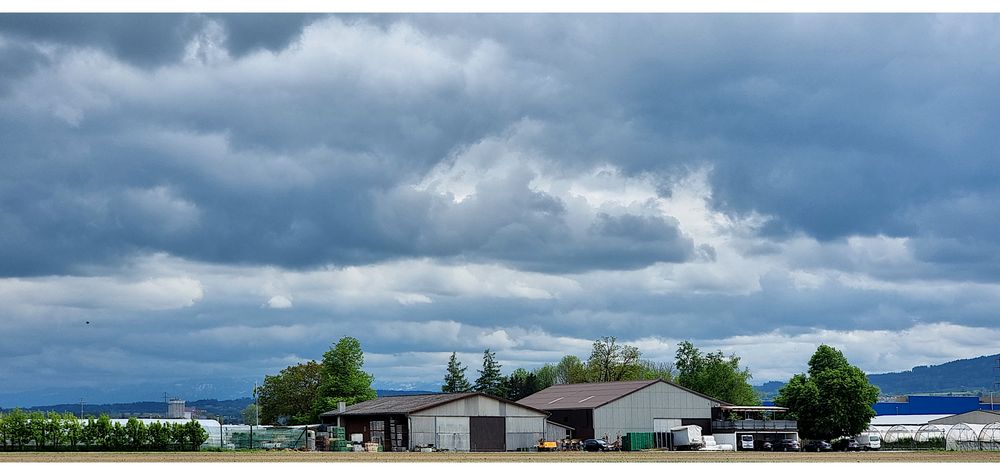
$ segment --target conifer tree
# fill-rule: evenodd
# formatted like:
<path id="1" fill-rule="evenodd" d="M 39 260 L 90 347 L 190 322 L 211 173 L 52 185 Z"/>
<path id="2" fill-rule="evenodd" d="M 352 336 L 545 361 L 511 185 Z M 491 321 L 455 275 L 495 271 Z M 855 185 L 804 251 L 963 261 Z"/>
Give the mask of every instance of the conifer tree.
<path id="1" fill-rule="evenodd" d="M 479 376 L 475 383 L 474 390 L 498 397 L 505 397 L 505 388 L 504 379 L 500 371 L 501 365 L 495 360 L 495 354 L 488 349 L 485 349 L 483 359 L 483 369 L 478 370 Z"/>
<path id="2" fill-rule="evenodd" d="M 465 376 L 466 367 L 459 362 L 454 351 L 449 360 L 443 386 L 442 387 L 442 392 L 447 393 L 454 393 L 469 392 L 471 388 L 470 384 Z"/>

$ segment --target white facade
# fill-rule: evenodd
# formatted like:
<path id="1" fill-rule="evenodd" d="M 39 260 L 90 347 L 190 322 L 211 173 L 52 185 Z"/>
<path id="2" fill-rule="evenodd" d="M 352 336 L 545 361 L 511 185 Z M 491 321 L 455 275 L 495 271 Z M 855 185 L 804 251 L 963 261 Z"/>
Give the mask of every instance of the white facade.
<path id="1" fill-rule="evenodd" d="M 658 382 L 594 409 L 594 429 L 596 438 L 603 438 L 606 434 L 611 441 L 630 432 L 653 432 L 658 429 L 674 427 L 681 425 L 681 419 L 701 419 L 710 420 L 712 407 L 719 405 L 716 401 L 664 382 Z"/>
<path id="2" fill-rule="evenodd" d="M 545 425 L 546 415 L 541 412 L 480 395 L 475 395 L 424 410 L 413 412 L 409 417 L 409 446 L 411 450 L 418 446 L 434 445 L 436 448 L 457 451 L 469 451 L 471 447 L 470 428 L 470 417 L 504 417 L 506 450 L 510 451 L 536 446 L 539 440 L 545 436 Z"/>

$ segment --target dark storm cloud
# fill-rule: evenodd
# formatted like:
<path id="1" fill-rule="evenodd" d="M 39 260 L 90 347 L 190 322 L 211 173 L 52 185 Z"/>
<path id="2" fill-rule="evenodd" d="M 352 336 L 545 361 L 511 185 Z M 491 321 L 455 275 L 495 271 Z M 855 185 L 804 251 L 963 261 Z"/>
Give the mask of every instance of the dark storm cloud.
<path id="1" fill-rule="evenodd" d="M 0 16 L 0 30 L 9 35 L 39 42 L 57 44 L 69 47 L 93 47 L 103 49 L 127 62 L 144 67 L 153 67 L 180 60 L 189 41 L 204 27 L 210 18 L 222 24 L 226 35 L 226 47 L 233 56 L 241 56 L 259 49 L 278 51 L 286 47 L 297 38 L 304 26 L 323 15 L 295 14 L 283 14 L 198 15 L 180 14 L 8 14 Z"/>
<path id="2" fill-rule="evenodd" d="M 230 15 L 0 15 L 0 277 L 0 299 L 8 315 L 0 320 L 2 401 L 44 392 L 44 381 L 65 378 L 64 396 L 77 386 L 127 386 L 126 380 L 201 386 L 226 373 L 231 387 L 321 353 L 341 335 L 361 335 L 368 351 L 382 355 L 376 374 L 391 374 L 412 351 L 421 368 L 436 367 L 435 355 L 505 344 L 505 359 L 543 350 L 524 334 L 584 340 L 600 337 L 691 339 L 885 330 L 890 338 L 916 325 L 995 326 L 998 263 L 997 166 L 1000 66 L 990 60 L 1000 46 L 996 15 L 356 15 L 341 17 Z M 684 183 L 704 172 L 704 190 Z M 178 260 L 139 265 L 160 254 Z M 710 201 L 706 214 L 692 194 Z"/>

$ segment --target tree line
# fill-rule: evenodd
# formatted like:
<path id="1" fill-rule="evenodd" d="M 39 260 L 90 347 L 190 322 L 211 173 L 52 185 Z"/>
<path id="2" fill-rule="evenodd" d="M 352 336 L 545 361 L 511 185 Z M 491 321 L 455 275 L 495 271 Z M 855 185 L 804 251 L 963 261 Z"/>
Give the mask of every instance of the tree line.
<path id="1" fill-rule="evenodd" d="M 183 423 L 166 423 L 154 422 L 147 425 L 135 418 L 129 418 L 125 425 L 111 419 L 105 414 L 95 419 L 80 420 L 72 413 L 44 413 L 37 411 L 28 413 L 19 408 L 0 416 L 0 449 L 7 451 L 14 450 L 89 451 L 161 451 L 178 450 L 195 451 L 208 439 L 208 434 L 198 422 L 193 420 Z"/>
<path id="2" fill-rule="evenodd" d="M 477 391 L 515 401 L 555 384 L 661 379 L 734 405 L 760 405 L 760 397 L 750 384 L 751 374 L 736 354 L 725 355 L 722 351 L 704 352 L 688 341 L 678 343 L 674 362 L 657 362 L 644 359 L 637 347 L 618 342 L 616 337 L 606 336 L 594 341 L 589 358 L 585 361 L 574 355 L 566 355 L 556 363 L 549 363 L 533 370 L 518 368 L 505 376 L 495 353 L 488 348 L 483 352 L 482 365 L 475 380 L 470 382 L 465 374 L 467 370 L 453 351 L 447 365 L 441 392 L 450 393 Z M 364 360 L 360 342 L 353 337 L 343 337 L 324 354 L 321 361 L 310 361 L 285 368 L 276 375 L 266 376 L 264 384 L 258 391 L 261 424 L 304 424 L 318 422 L 320 413 L 335 409 L 341 400 L 349 405 L 375 398 L 377 393 L 371 388 L 373 376 L 361 370 Z M 873 406 L 880 390 L 870 384 L 862 371 L 849 363 L 840 351 L 821 344 L 809 362 L 808 374 L 795 375 L 779 393 L 775 403 L 789 408 L 788 417 L 799 421 L 799 429 L 804 437 L 830 439 L 844 435 L 855 435 L 865 430 L 874 413 Z"/>
<path id="3" fill-rule="evenodd" d="M 484 350 L 482 366 L 475 381 L 470 383 L 464 373 L 468 370 L 457 358 L 457 354 L 453 352 L 447 365 L 442 391 L 448 393 L 475 391 L 513 400 L 517 400 L 556 384 L 566 384 L 661 379 L 727 402 L 739 405 L 760 404 L 759 396 L 749 383 L 751 374 L 747 368 L 740 368 L 740 358 L 734 354 L 727 356 L 720 352 L 703 353 L 688 341 L 679 342 L 675 361 L 670 364 L 643 359 L 638 347 L 619 343 L 616 337 L 606 336 L 594 341 L 589 358 L 585 361 L 574 355 L 566 355 L 556 364 L 549 363 L 530 371 L 519 367 L 506 376 L 502 375 L 495 353 L 488 349 Z"/>

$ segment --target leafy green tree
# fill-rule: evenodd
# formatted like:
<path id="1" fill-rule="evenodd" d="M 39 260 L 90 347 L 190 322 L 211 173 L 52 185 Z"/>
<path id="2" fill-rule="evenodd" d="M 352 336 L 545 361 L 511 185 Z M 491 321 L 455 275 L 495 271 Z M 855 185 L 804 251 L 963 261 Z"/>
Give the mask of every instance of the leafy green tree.
<path id="1" fill-rule="evenodd" d="M 322 368 L 322 381 L 317 402 L 314 406 L 312 421 L 318 421 L 320 413 L 335 409 L 340 401 L 351 405 L 376 398 L 376 391 L 370 387 L 374 379 L 372 375 L 362 371 L 364 360 L 363 353 L 360 342 L 352 337 L 343 337 L 329 350 L 323 355 Z"/>
<path id="2" fill-rule="evenodd" d="M 530 372 L 522 368 L 518 368 L 509 375 L 505 380 L 505 391 L 508 398 L 515 401 L 521 399 L 537 392 L 541 389 L 538 377 L 535 372 Z"/>
<path id="3" fill-rule="evenodd" d="M 315 361 L 309 361 L 304 363 L 287 367 L 274 376 L 265 376 L 263 385 L 258 388 L 258 398 L 260 422 L 264 424 L 275 424 L 286 423 L 298 425 L 313 422 L 314 407 L 316 406 L 323 377 L 322 373 L 323 367 Z"/>
<path id="4" fill-rule="evenodd" d="M 169 426 L 158 422 L 153 422 L 147 427 L 148 439 L 150 447 L 155 450 L 165 450 L 169 449 L 171 442 L 171 432 Z"/>
<path id="5" fill-rule="evenodd" d="M 128 438 L 125 426 L 122 426 L 119 422 L 115 421 L 112 427 L 109 446 L 115 451 L 121 451 L 128 447 Z"/>
<path id="6" fill-rule="evenodd" d="M 257 404 L 251 403 L 244 408 L 241 412 L 241 417 L 244 424 L 258 424 L 259 416 L 259 409 Z"/>
<path id="7" fill-rule="evenodd" d="M 500 371 L 502 365 L 496 361 L 495 353 L 486 348 L 483 357 L 483 369 L 477 370 L 480 376 L 476 379 L 473 390 L 498 397 L 506 397 L 504 383 L 504 379 Z"/>
<path id="8" fill-rule="evenodd" d="M 18 407 L 4 417 L 5 430 L 12 446 L 17 446 L 19 450 L 23 450 L 25 445 L 29 443 L 32 437 L 28 414 Z"/>
<path id="9" fill-rule="evenodd" d="M 145 425 L 137 419 L 131 416 L 127 421 L 124 430 L 126 438 L 125 446 L 129 449 L 135 451 L 142 449 L 147 444 L 147 430 Z"/>
<path id="10" fill-rule="evenodd" d="M 82 427 L 79 420 L 77 418 L 72 412 L 67 412 L 62 415 L 63 432 L 65 439 L 65 443 L 73 450 L 78 450 L 78 445 L 80 441 L 82 433 Z"/>
<path id="11" fill-rule="evenodd" d="M 171 448 L 175 450 L 183 450 L 187 446 L 188 436 L 183 424 L 171 423 L 169 425 Z"/>
<path id="12" fill-rule="evenodd" d="M 673 381 L 674 365 L 670 363 L 656 362 L 648 360 L 642 360 L 638 363 L 640 368 L 637 379 L 642 380 L 646 380 L 661 379 L 668 382 Z"/>
<path id="13" fill-rule="evenodd" d="M 554 380 L 555 384 L 572 384 L 588 382 L 587 368 L 580 359 L 574 355 L 568 355 L 563 357 L 555 367 L 555 376 Z"/>
<path id="14" fill-rule="evenodd" d="M 747 368 L 740 369 L 740 358 L 735 355 L 726 356 L 720 351 L 712 353 L 702 354 L 690 341 L 683 341 L 678 346 L 675 366 L 678 373 L 675 382 L 680 385 L 690 389 L 726 402 L 737 405 L 755 405 L 760 404 L 759 398 L 749 381 L 751 374 Z"/>
<path id="15" fill-rule="evenodd" d="M 207 432 L 196 420 L 192 420 L 182 426 L 183 431 L 185 435 L 185 441 L 189 444 L 190 450 L 196 451 L 209 437 Z"/>
<path id="16" fill-rule="evenodd" d="M 112 446 L 113 442 L 112 438 L 113 428 L 111 421 L 107 414 L 101 414 L 94 423 L 94 441 L 97 446 L 104 450 L 109 450 Z"/>
<path id="17" fill-rule="evenodd" d="M 471 391 L 471 386 L 465 376 L 466 367 L 459 362 L 454 351 L 449 360 L 442 388 L 442 392 L 447 393 L 461 393 Z"/>
<path id="18" fill-rule="evenodd" d="M 587 371 L 591 382 L 605 382 L 629 380 L 635 380 L 641 369 L 639 365 L 640 352 L 635 346 L 618 344 L 616 337 L 605 336 L 594 342 L 592 352 L 587 362 Z"/>
<path id="19" fill-rule="evenodd" d="M 864 372 L 849 363 L 840 351 L 827 345 L 820 345 L 808 362 L 808 374 L 796 374 L 780 391 L 774 402 L 780 406 L 788 407 L 790 416 L 798 421 L 799 432 L 803 437 L 813 439 L 830 439 L 858 434 L 866 430 L 875 412 L 872 406 L 878 399 L 879 389 L 869 383 Z"/>
<path id="20" fill-rule="evenodd" d="M 546 364 L 534 371 L 538 381 L 539 389 L 540 390 L 544 389 L 556 384 L 557 376 L 557 370 L 555 365 L 551 364 Z"/>
<path id="21" fill-rule="evenodd" d="M 86 425 L 83 426 L 81 432 L 81 443 L 85 450 L 90 450 L 99 443 L 97 441 L 98 437 L 98 426 L 93 416 L 89 416 Z"/>
<path id="22" fill-rule="evenodd" d="M 48 426 L 45 414 L 39 411 L 32 411 L 28 418 L 28 424 L 32 440 L 36 449 L 43 449 L 46 447 Z"/>

